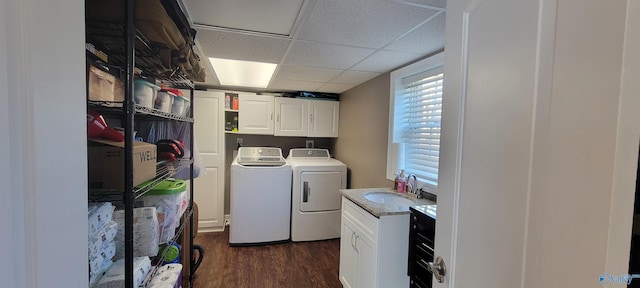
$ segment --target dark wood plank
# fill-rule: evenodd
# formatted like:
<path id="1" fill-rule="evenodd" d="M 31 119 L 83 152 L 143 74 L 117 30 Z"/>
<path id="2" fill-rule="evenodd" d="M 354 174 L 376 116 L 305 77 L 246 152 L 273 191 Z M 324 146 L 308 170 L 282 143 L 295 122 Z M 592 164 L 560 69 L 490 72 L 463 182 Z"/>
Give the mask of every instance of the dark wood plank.
<path id="1" fill-rule="evenodd" d="M 342 287 L 338 277 L 339 263 L 339 239 L 319 241 L 277 244 L 261 246 L 239 247 L 230 247 L 228 243 L 228 229 L 223 232 L 211 233 L 199 233 L 193 243 L 202 246 L 205 251 L 204 259 L 194 276 L 193 287 L 198 288 L 258 288 L 296 288 L 300 287 L 313 288 Z"/>

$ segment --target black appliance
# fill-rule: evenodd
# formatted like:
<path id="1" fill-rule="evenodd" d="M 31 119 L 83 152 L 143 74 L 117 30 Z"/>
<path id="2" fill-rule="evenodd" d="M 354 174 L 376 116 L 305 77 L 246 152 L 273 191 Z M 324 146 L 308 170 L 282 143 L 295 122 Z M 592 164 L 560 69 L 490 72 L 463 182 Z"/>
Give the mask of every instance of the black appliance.
<path id="1" fill-rule="evenodd" d="M 428 263 L 434 261 L 434 245 L 436 217 L 436 205 L 420 205 L 410 207 L 411 214 L 410 221 L 409 251 L 408 264 L 408 275 L 410 278 L 410 287 L 415 288 L 432 288 L 432 274 L 428 268 Z"/>

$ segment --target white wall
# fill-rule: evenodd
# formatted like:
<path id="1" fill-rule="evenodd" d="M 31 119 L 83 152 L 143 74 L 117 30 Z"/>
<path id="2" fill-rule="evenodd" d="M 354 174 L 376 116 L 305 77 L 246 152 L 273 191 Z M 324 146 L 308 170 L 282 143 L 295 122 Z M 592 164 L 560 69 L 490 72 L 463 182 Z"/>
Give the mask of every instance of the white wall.
<path id="1" fill-rule="evenodd" d="M 24 275 L 24 269 L 20 269 L 24 263 L 16 252 L 23 249 L 21 242 L 17 241 L 16 232 L 12 227 L 14 221 L 17 221 L 14 216 L 16 212 L 13 208 L 14 204 L 13 195 L 20 194 L 14 192 L 13 182 L 10 182 L 12 169 L 10 161 L 11 153 L 8 148 L 11 147 L 6 142 L 1 145 L 0 154 L 0 183 L 5 183 L 0 190 L 0 228 L 6 236 L 0 237 L 0 247 L 11 247 L 10 253 L 10 257 L 4 261 L 0 261 L 0 279 L 2 279 L 12 287 L 21 287 L 25 284 L 19 284 L 18 278 Z M 0 4 L 0 115 L 0 135 L 9 135 L 10 127 L 9 122 L 10 118 L 9 95 L 8 78 L 10 72 L 7 65 L 8 57 L 7 53 L 8 49 L 8 33 L 7 29 L 9 26 L 9 3 L 3 0 Z"/>
<path id="2" fill-rule="evenodd" d="M 4 142 L 0 158 L 3 185 L 0 206 L 0 228 L 3 233 L 2 246 L 11 257 L 1 263 L 13 266 L 13 270 L 0 269 L 3 287 L 87 287 L 87 230 L 86 130 L 84 26 L 84 2 L 80 0 L 47 1 L 43 0 L 4 0 L 0 9 L 0 65 L 1 102 L 0 130 Z"/>

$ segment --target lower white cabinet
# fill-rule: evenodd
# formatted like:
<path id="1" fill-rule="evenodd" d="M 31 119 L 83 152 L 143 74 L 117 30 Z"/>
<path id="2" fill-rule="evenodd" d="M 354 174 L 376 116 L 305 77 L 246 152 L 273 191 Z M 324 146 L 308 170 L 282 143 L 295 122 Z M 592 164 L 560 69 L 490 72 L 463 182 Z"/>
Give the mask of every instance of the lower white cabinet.
<path id="1" fill-rule="evenodd" d="M 382 216 L 378 219 L 343 196 L 342 203 L 340 257 L 339 278 L 344 287 L 354 288 L 358 287 L 363 288 L 382 288 L 409 287 L 409 278 L 407 274 L 409 225 L 409 214 Z"/>

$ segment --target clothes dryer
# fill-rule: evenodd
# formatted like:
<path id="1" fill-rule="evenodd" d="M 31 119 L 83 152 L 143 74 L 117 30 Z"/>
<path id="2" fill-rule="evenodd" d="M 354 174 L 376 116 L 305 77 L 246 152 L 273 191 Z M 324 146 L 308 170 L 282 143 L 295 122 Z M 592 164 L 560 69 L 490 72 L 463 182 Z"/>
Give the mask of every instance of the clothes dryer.
<path id="1" fill-rule="evenodd" d="M 347 167 L 341 161 L 331 158 L 328 149 L 308 149 L 291 149 L 287 158 L 293 172 L 292 185 L 291 230 L 291 240 L 296 242 L 303 241 L 309 241 L 339 238 L 341 230 L 341 194 L 339 190 L 346 188 Z"/>

